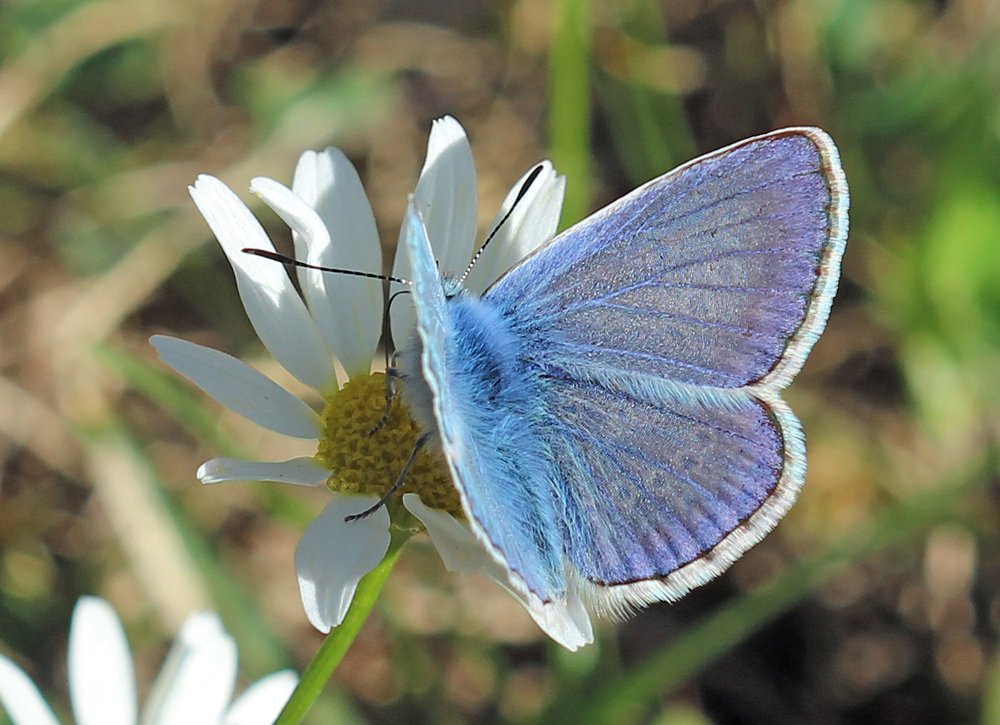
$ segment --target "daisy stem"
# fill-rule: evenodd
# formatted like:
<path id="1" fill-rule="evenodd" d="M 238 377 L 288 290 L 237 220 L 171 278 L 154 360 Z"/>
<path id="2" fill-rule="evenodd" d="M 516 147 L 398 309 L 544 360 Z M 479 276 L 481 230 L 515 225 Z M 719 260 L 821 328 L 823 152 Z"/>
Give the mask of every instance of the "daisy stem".
<path id="1" fill-rule="evenodd" d="M 306 669 L 291 697 L 274 725 L 298 725 L 314 703 L 353 642 L 370 613 L 389 574 L 399 557 L 405 543 L 413 535 L 412 531 L 393 528 L 389 549 L 378 566 L 361 579 L 349 609 L 342 623 L 331 631 L 320 648 L 316 656 Z"/>

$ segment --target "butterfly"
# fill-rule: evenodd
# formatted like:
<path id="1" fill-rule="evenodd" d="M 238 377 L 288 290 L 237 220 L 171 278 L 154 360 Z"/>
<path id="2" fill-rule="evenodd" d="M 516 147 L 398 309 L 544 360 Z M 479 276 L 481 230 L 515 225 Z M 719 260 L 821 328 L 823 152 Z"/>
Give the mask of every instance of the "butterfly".
<path id="1" fill-rule="evenodd" d="M 572 607 L 580 599 L 598 613 L 615 616 L 655 601 L 673 600 L 718 575 L 769 532 L 793 504 L 807 473 L 802 425 L 780 395 L 797 374 L 824 327 L 836 292 L 847 235 L 848 189 L 836 147 L 824 130 L 792 127 L 748 139 L 689 162 L 649 182 L 572 227 L 518 263 L 478 297 L 439 273 L 423 223 L 412 201 L 401 237 L 411 261 L 417 335 L 398 354 L 398 372 L 416 416 L 439 441 L 471 529 L 520 590 L 542 606 Z"/>

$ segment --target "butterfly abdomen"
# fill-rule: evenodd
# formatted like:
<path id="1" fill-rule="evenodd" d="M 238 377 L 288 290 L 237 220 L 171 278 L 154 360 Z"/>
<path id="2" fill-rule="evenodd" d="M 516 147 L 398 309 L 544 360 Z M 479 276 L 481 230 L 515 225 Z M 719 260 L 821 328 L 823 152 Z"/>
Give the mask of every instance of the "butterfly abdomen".
<path id="1" fill-rule="evenodd" d="M 517 361 L 519 341 L 499 314 L 480 300 L 463 293 L 449 298 L 447 304 L 451 322 L 446 351 L 446 361 L 450 382 L 461 387 L 463 400 L 468 400 L 472 409 L 488 415 L 490 411 L 503 410 L 504 404 L 531 400 L 532 381 L 524 379 L 522 368 Z M 419 336 L 414 334 L 409 344 L 400 350 L 398 358 L 399 373 L 405 382 L 407 397 L 418 419 L 426 428 L 433 429 L 436 425 L 433 418 L 431 394 L 421 370 L 422 345 Z"/>

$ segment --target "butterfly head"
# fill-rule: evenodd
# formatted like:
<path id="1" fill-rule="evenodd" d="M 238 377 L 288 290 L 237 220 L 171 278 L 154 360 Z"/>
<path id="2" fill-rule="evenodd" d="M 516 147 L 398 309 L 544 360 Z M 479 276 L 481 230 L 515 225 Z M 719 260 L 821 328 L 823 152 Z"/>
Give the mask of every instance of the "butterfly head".
<path id="1" fill-rule="evenodd" d="M 450 300 L 454 298 L 469 293 L 462 285 L 460 281 L 452 277 L 444 276 L 441 281 L 444 294 L 446 300 Z"/>

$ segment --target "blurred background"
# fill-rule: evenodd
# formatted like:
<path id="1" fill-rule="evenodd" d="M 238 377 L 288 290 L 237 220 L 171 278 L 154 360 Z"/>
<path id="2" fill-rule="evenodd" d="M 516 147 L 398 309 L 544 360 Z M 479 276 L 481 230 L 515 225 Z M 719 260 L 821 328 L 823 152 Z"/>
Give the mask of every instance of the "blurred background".
<path id="1" fill-rule="evenodd" d="M 571 655 L 546 640 L 514 601 L 487 581 L 448 575 L 426 539 L 409 544 L 373 614 L 306 723 L 654 723 L 658 725 L 848 723 L 1000 723 L 1000 526 L 995 448 L 1000 414 L 1000 4 L 991 0 L 241 0 L 1 0 L 0 22 L 0 650 L 26 668 L 69 724 L 65 649 L 71 607 L 83 592 L 107 597 L 125 621 L 144 695 L 179 624 L 193 607 L 215 608 L 240 644 L 242 684 L 281 667 L 305 668 L 322 640 L 302 614 L 292 559 L 298 536 L 329 494 L 258 483 L 201 486 L 193 476 L 198 463 L 219 454 L 273 461 L 313 452 L 228 413 L 158 364 L 146 339 L 163 331 L 237 354 L 295 391 L 308 395 L 264 353 L 242 311 L 229 267 L 185 190 L 201 171 L 219 175 L 257 211 L 279 246 L 291 244 L 287 228 L 244 190 L 258 174 L 287 182 L 303 149 L 340 146 L 357 165 L 377 213 L 388 271 L 402 213 L 421 166 L 430 120 L 452 113 L 470 134 L 479 176 L 482 232 L 511 184 L 536 161 L 549 156 L 569 179 L 564 225 L 699 153 L 788 124 L 822 125 L 839 144 L 851 189 L 851 230 L 841 287 L 827 331 L 787 396 L 806 427 L 811 469 L 799 502 L 779 528 L 720 578 L 675 605 L 653 605 L 622 625 L 603 624 L 597 644 Z"/>

